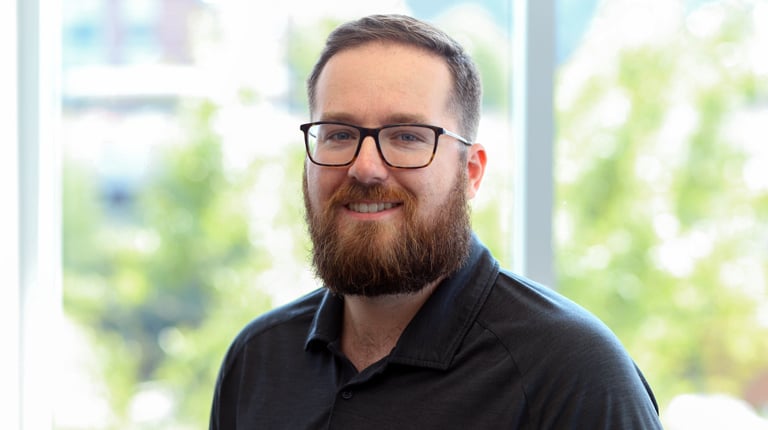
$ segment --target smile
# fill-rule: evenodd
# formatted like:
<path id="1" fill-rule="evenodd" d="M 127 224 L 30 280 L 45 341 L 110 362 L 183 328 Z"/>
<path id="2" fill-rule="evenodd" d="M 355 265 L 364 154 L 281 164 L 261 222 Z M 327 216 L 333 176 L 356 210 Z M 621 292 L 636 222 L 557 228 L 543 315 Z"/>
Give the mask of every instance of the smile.
<path id="1" fill-rule="evenodd" d="M 354 212 L 363 213 L 375 213 L 384 211 L 393 208 L 399 205 L 395 203 L 351 203 L 347 205 L 348 209 Z"/>

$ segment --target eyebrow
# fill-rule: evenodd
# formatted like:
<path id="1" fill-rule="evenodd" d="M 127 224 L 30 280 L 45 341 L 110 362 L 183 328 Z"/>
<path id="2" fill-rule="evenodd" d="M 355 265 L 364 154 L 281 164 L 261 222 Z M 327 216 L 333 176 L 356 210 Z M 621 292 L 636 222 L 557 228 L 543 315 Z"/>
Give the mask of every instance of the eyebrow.
<path id="1" fill-rule="evenodd" d="M 387 123 L 426 123 L 428 122 L 425 117 L 419 115 L 411 114 L 394 114 L 394 115 L 387 117 Z"/>
<path id="2" fill-rule="evenodd" d="M 427 123 L 428 121 L 421 115 L 401 113 L 396 113 L 385 118 L 385 120 L 382 125 L 389 124 L 414 123 Z M 355 115 L 338 112 L 339 113 L 330 112 L 321 116 L 318 120 L 323 121 L 334 121 L 343 122 L 356 125 L 359 125 L 354 116 Z"/>
<path id="3" fill-rule="evenodd" d="M 354 123 L 354 119 L 352 115 L 343 113 L 336 113 L 330 112 L 332 113 L 327 113 L 323 115 L 316 120 L 321 121 L 336 121 L 341 122 Z"/>

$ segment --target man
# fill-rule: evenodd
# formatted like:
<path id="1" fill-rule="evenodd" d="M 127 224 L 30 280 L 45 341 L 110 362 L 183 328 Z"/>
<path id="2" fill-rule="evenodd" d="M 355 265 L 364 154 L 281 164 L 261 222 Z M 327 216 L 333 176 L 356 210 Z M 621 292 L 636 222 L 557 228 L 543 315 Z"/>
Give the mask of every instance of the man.
<path id="1" fill-rule="evenodd" d="M 486 164 L 485 149 L 474 141 L 479 123 L 481 92 L 477 68 L 459 45 L 442 32 L 409 16 L 370 16 L 338 27 L 330 37 L 307 83 L 312 123 L 302 125 L 307 153 L 303 183 L 307 222 L 313 243 L 313 264 L 325 287 L 254 320 L 236 337 L 222 365 L 213 402 L 211 429 L 432 429 L 660 429 L 656 402 L 644 378 L 613 334 L 593 316 L 551 290 L 503 270 L 470 230 L 468 202 L 478 191 Z"/>

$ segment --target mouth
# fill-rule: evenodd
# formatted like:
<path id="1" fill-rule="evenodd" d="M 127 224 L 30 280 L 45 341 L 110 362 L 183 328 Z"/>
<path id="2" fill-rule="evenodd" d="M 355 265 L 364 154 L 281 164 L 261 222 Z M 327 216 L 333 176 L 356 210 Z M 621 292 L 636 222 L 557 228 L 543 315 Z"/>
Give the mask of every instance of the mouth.
<path id="1" fill-rule="evenodd" d="M 347 209 L 353 212 L 362 213 L 376 213 L 381 212 L 397 207 L 401 205 L 401 203 L 383 202 L 376 202 L 362 203 L 357 202 L 353 203 L 346 204 Z"/>

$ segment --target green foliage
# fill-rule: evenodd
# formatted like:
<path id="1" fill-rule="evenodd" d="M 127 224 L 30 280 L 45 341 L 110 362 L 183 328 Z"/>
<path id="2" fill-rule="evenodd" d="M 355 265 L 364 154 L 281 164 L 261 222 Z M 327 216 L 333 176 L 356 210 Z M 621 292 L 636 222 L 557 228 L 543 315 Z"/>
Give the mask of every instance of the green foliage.
<path id="1" fill-rule="evenodd" d="M 478 237 L 489 249 L 497 260 L 504 262 L 510 260 L 511 249 L 510 245 L 511 241 L 509 237 L 499 233 L 504 230 L 501 226 L 507 224 L 509 220 L 503 219 L 504 214 L 500 202 L 495 201 L 489 204 L 481 205 L 476 204 L 472 206 L 471 219 L 472 228 Z"/>
<path id="2" fill-rule="evenodd" d="M 742 174 L 748 154 L 725 133 L 732 119 L 756 109 L 768 93 L 768 89 L 750 69 L 727 66 L 711 54 L 727 44 L 743 44 L 750 38 L 749 13 L 734 10 L 718 35 L 704 40 L 682 31 L 675 40 L 665 44 L 644 46 L 619 53 L 615 73 L 594 76 L 580 87 L 573 103 L 558 113 L 559 132 L 558 169 L 579 173 L 558 182 L 557 195 L 561 203 L 557 216 L 559 225 L 568 233 L 558 241 L 559 290 L 597 314 L 620 336 L 646 373 L 663 407 L 676 394 L 695 392 L 726 392 L 739 397 L 750 380 L 765 369 L 768 352 L 768 328 L 758 323 L 759 300 L 766 288 L 758 284 L 768 276 L 768 265 L 760 259 L 751 279 L 739 273 L 765 251 L 753 246 L 756 237 L 768 238 L 768 230 L 760 220 L 765 218 L 765 195 L 749 193 Z M 626 117 L 620 123 L 596 124 L 594 119 L 609 100 L 618 111 L 626 106 Z M 686 124 L 673 123 L 681 109 L 695 118 L 688 134 L 671 140 L 665 131 L 671 127 L 684 130 Z M 560 82 L 568 82 L 568 67 L 561 73 Z"/>
<path id="3" fill-rule="evenodd" d="M 68 163 L 65 171 L 64 240 L 64 310 L 93 336 L 114 410 L 126 421 L 129 402 L 145 381 L 153 381 L 165 390 L 176 394 L 178 414 L 197 428 L 203 427 L 207 417 L 216 372 L 224 351 L 236 333 L 235 329 L 271 306 L 267 295 L 259 290 L 255 281 L 259 272 L 271 268 L 270 253 L 252 247 L 246 195 L 252 182 L 249 174 L 260 167 L 255 165 L 239 177 L 231 178 L 224 170 L 220 142 L 209 126 L 217 110 L 209 104 L 192 109 L 188 122 L 189 144 L 168 147 L 158 158 L 158 167 L 131 199 L 133 207 L 121 209 L 129 215 L 120 222 L 105 222 L 107 208 L 99 207 L 100 195 L 90 186 L 95 182 L 83 167 Z"/>

